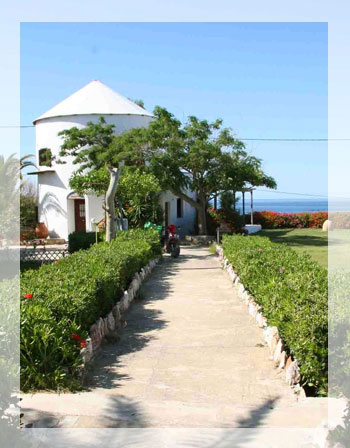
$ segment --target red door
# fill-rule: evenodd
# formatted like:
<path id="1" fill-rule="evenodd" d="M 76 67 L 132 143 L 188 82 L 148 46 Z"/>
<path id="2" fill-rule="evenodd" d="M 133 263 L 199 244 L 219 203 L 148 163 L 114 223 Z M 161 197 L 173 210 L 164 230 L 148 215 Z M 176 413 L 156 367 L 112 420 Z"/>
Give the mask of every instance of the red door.
<path id="1" fill-rule="evenodd" d="M 75 206 L 75 230 L 86 230 L 85 215 L 85 200 L 83 199 L 76 199 L 74 200 Z"/>

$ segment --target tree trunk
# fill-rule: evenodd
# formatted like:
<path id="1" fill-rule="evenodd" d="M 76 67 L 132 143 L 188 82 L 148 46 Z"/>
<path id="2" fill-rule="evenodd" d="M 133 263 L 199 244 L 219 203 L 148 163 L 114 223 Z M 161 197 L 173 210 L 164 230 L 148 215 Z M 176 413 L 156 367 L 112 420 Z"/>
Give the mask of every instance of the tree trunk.
<path id="1" fill-rule="evenodd" d="M 207 235 L 207 224 L 206 203 L 206 199 L 204 195 L 199 193 L 198 197 L 199 201 L 198 218 L 199 235 Z"/>
<path id="2" fill-rule="evenodd" d="M 109 242 L 115 238 L 116 234 L 116 224 L 115 201 L 115 197 L 117 190 L 119 179 L 120 172 L 120 168 L 108 168 L 110 175 L 110 181 L 108 189 L 106 193 L 106 241 Z"/>

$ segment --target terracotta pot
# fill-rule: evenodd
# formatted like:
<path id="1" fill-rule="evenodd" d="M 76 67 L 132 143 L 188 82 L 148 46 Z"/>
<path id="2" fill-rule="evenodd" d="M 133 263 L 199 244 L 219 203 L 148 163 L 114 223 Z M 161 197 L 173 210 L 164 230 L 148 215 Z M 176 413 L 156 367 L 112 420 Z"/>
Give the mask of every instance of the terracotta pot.
<path id="1" fill-rule="evenodd" d="M 41 222 L 39 223 L 38 223 L 35 229 L 35 233 L 38 239 L 39 238 L 47 238 L 49 234 L 48 228 L 46 227 L 45 223 Z"/>

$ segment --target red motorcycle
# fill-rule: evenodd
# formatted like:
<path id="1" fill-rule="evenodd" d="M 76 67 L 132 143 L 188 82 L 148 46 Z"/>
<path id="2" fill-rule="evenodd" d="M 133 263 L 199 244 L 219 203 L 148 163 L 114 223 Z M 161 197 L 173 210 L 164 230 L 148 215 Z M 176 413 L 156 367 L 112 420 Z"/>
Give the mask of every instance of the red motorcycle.
<path id="1" fill-rule="evenodd" d="M 179 228 L 172 224 L 166 227 L 165 232 L 165 251 L 170 254 L 173 258 L 177 258 L 179 256 L 180 252 L 180 238 L 178 234 L 176 232 Z"/>

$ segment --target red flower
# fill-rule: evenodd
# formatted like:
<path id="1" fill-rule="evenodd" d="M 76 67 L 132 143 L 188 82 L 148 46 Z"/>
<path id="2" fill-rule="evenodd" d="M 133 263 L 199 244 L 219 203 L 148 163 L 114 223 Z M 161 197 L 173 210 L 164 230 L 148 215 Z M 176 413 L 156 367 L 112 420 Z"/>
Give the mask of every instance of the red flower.
<path id="1" fill-rule="evenodd" d="M 33 294 L 26 294 L 25 293 L 24 298 L 29 299 L 33 298 Z"/>
<path id="2" fill-rule="evenodd" d="M 80 340 L 80 347 L 82 348 L 86 348 L 86 344 L 85 340 Z"/>
<path id="3" fill-rule="evenodd" d="M 81 341 L 81 337 L 77 334 L 73 334 L 72 337 L 72 338 L 76 340 Z"/>

